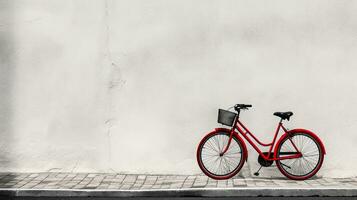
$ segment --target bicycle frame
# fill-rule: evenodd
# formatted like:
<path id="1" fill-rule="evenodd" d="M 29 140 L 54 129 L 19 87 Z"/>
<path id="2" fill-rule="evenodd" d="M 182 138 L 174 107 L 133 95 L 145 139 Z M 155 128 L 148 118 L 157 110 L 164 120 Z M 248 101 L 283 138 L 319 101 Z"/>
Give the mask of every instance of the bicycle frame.
<path id="1" fill-rule="evenodd" d="M 297 152 L 293 155 L 285 156 L 277 158 L 276 159 L 275 153 L 271 159 L 272 150 L 276 141 L 277 136 L 281 128 L 285 133 L 289 134 L 287 129 L 283 126 L 282 120 L 281 119 L 276 129 L 276 131 L 272 142 L 268 143 L 264 143 L 259 140 L 254 134 L 250 132 L 248 128 L 245 127 L 241 121 L 240 121 L 238 116 L 237 116 L 234 122 L 234 126 L 232 127 L 230 132 L 231 132 L 229 140 L 227 145 L 223 152 L 220 154 L 222 155 L 227 151 L 230 145 L 233 135 L 237 136 L 235 137 L 241 137 L 237 134 L 240 133 L 250 144 L 257 152 L 258 154 L 266 160 L 273 161 L 280 160 L 297 158 L 302 157 L 302 155 L 290 137 L 289 139 Z M 264 146 L 270 146 L 269 150 L 267 155 L 264 154 L 253 141 L 246 135 L 250 135 L 259 145 Z M 237 129 L 238 133 L 236 131 L 235 133 L 235 129 Z"/>

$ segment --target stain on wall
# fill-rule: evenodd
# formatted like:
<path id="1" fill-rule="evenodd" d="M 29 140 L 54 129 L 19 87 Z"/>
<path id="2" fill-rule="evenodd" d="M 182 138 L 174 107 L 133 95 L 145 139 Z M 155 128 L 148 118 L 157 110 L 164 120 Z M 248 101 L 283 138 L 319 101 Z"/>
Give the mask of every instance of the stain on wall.
<path id="1" fill-rule="evenodd" d="M 0 95 L 0 141 L 0 164 L 3 169 L 10 169 L 14 164 L 11 159 L 14 155 L 15 157 L 12 146 L 14 142 L 13 137 L 14 134 L 13 127 L 15 124 L 13 122 L 13 93 L 14 71 L 16 67 L 16 49 L 15 45 L 14 36 L 15 31 L 13 26 L 14 20 L 14 10 L 12 2 L 7 2 L 1 1 L 0 4 Z"/>

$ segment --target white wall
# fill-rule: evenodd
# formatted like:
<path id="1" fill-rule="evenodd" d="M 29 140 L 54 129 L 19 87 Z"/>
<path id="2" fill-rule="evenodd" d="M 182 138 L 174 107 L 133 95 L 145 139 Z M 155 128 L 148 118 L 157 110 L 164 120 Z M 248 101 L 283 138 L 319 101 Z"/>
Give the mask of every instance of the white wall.
<path id="1" fill-rule="evenodd" d="M 254 108 L 242 114 L 242 118 L 251 129 L 266 142 L 271 138 L 278 119 L 271 114 L 275 111 L 295 111 L 291 121 L 286 123 L 289 128 L 304 127 L 315 131 L 324 141 L 327 151 L 325 163 L 320 174 L 326 176 L 356 176 L 357 157 L 355 148 L 357 124 L 356 66 L 357 40 L 357 2 L 340 0 L 332 1 L 217 1 L 168 1 L 164 0 L 140 1 L 98 1 L 76 0 L 52 1 L 29 0 L 23 1 L 0 1 L 0 75 L 1 81 L 0 116 L 1 144 L 0 167 L 1 171 L 73 171 L 181 173 L 199 173 L 195 158 L 196 146 L 205 133 L 216 127 L 217 108 L 226 108 L 236 103 L 252 103 Z M 257 168 L 255 152 L 250 151 L 249 163 L 252 169 Z"/>

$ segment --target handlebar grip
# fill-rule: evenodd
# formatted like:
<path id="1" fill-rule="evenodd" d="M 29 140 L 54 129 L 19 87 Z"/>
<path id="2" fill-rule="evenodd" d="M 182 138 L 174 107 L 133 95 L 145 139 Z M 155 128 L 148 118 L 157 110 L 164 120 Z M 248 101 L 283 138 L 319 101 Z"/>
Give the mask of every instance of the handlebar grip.
<path id="1" fill-rule="evenodd" d="M 248 107 L 252 107 L 252 105 L 250 104 L 236 104 L 235 107 L 237 109 L 247 109 Z"/>

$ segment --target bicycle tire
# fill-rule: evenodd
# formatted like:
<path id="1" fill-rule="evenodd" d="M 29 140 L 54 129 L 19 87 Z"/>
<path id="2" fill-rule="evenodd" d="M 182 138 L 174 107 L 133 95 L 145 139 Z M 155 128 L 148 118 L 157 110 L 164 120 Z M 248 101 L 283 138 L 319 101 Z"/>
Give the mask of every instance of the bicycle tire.
<path id="1" fill-rule="evenodd" d="M 236 175 L 240 171 L 244 164 L 246 157 L 245 147 L 242 141 L 233 135 L 230 145 L 226 153 L 219 157 L 219 150 L 221 153 L 230 136 L 230 133 L 222 131 L 214 131 L 204 137 L 201 141 L 197 149 L 197 161 L 199 166 L 203 173 L 209 177 L 217 180 L 221 180 L 228 179 Z M 217 152 L 210 150 L 210 153 L 212 155 L 211 159 L 216 159 L 212 157 L 215 155 L 219 161 L 219 158 L 221 163 L 228 165 L 235 163 L 232 171 L 229 166 L 222 166 L 218 172 L 213 172 L 212 166 L 208 166 L 209 162 L 204 161 L 204 149 L 209 149 L 208 146 L 211 145 L 213 140 L 215 140 L 217 144 L 222 145 Z M 240 159 L 236 163 L 233 161 L 235 157 Z M 220 172 L 224 172 L 223 168 L 228 169 L 225 173 L 217 173 Z M 206 155 L 209 151 L 209 150 L 205 150 Z M 236 147 L 237 152 L 233 151 Z M 222 141 L 217 142 L 220 138 Z M 227 161 L 228 158 L 231 161 Z M 234 155 L 230 157 L 230 155 Z"/>
<path id="2" fill-rule="evenodd" d="M 287 134 L 282 138 L 278 144 L 276 154 L 277 159 L 282 155 L 284 151 L 286 152 L 290 142 L 290 149 L 292 149 L 292 144 L 290 140 L 291 139 L 299 150 L 303 155 L 302 157 L 293 159 L 276 160 L 276 164 L 280 172 L 285 176 L 290 179 L 295 180 L 305 180 L 310 178 L 318 172 L 321 167 L 324 160 L 324 154 L 325 154 L 323 145 L 316 135 L 310 133 L 308 132 L 300 131 Z"/>

